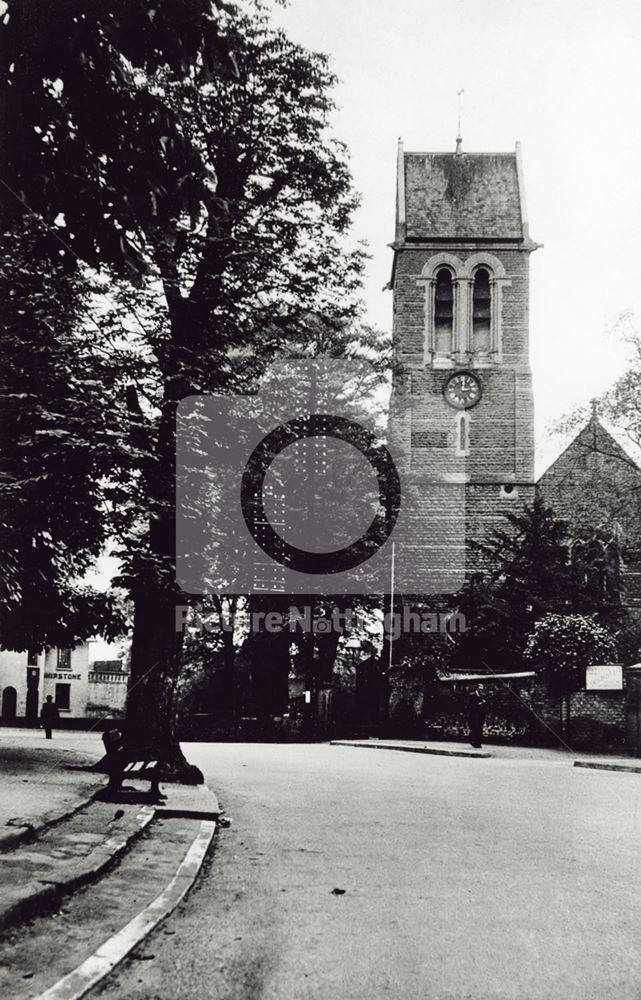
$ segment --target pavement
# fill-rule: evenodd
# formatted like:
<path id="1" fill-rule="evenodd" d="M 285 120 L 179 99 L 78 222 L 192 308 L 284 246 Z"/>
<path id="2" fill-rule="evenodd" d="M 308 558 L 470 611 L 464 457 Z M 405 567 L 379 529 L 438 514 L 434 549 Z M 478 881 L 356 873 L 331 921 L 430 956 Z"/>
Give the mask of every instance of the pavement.
<path id="1" fill-rule="evenodd" d="M 213 860 L 188 900 L 148 939 L 143 953 L 131 957 L 105 980 L 95 997 L 134 1000 L 313 1000 L 427 997 L 431 1000 L 598 1000 L 613 994 L 620 1000 L 639 1000 L 638 928 L 641 921 L 641 785 L 637 775 L 573 768 L 573 756 L 516 749 L 479 759 L 365 751 L 330 745 L 196 744 L 185 751 L 216 787 L 233 824 L 220 832 Z"/>
<path id="2" fill-rule="evenodd" d="M 85 884 L 96 880 L 113 865 L 154 818 L 154 809 L 148 805 L 124 805 L 94 801 L 67 818 L 44 829 L 33 841 L 0 854 L 0 931 L 56 906 L 61 898 Z"/>
<path id="3" fill-rule="evenodd" d="M 0 801 L 2 805 L 0 835 L 0 926 L 7 956 L 0 958 L 0 995 L 18 997 L 17 979 L 27 979 L 25 997 L 35 996 L 33 990 L 42 985 L 53 1000 L 76 1000 L 145 938 L 156 925 L 178 905 L 195 880 L 213 838 L 220 809 L 215 795 L 206 787 L 161 783 L 166 799 L 159 803 L 149 803 L 149 782 L 127 778 L 121 792 L 111 800 L 105 796 L 105 775 L 88 772 L 86 768 L 102 755 L 102 743 L 98 734 L 61 732 L 54 741 L 46 741 L 37 730 L 0 730 Z M 55 935 L 51 946 L 57 958 L 51 959 L 45 942 L 51 935 L 50 920 L 82 909 L 82 886 L 92 887 L 79 925 L 74 927 L 75 950 Z M 138 842 L 149 836 L 163 857 L 160 862 L 144 854 L 142 871 Z M 23 935 L 38 924 L 41 942 L 30 951 Z M 117 930 L 105 940 L 104 907 L 110 908 Z M 114 901 L 113 894 L 113 881 L 122 883 Z"/>
<path id="4" fill-rule="evenodd" d="M 16 1000 L 79 1000 L 128 954 L 133 952 L 137 961 L 146 961 L 149 955 L 144 942 L 148 934 L 178 906 L 202 869 L 216 826 L 215 822 L 186 819 L 154 819 L 106 876 L 76 890 L 55 907 L 3 932 L 0 936 L 0 996 Z"/>
<path id="5" fill-rule="evenodd" d="M 96 734 L 54 733 L 54 739 L 47 741 L 43 730 L 0 727 L 0 852 L 30 837 L 33 833 L 86 804 L 104 783 L 104 776 L 93 774 L 82 769 L 99 759 L 101 747 L 100 737 Z"/>
<path id="6" fill-rule="evenodd" d="M 463 742 L 445 741 L 397 740 L 370 738 L 368 739 L 340 740 L 331 740 L 331 746 L 347 746 L 357 748 L 376 749 L 453 757 L 478 758 L 496 757 L 500 759 L 524 760 L 563 763 L 577 767 L 641 773 L 641 759 L 630 756 L 622 756 L 616 753 L 576 752 L 570 746 L 544 747 L 530 747 L 496 744 L 488 744 L 478 750 Z"/>
<path id="7" fill-rule="evenodd" d="M 377 749 L 446 756 L 477 758 L 486 758 L 492 755 L 486 750 L 473 748 L 469 745 L 417 741 L 399 740 L 363 739 L 355 740 L 331 740 L 331 746 L 348 746 L 358 748 Z"/>
<path id="8" fill-rule="evenodd" d="M 106 778 L 103 773 L 94 773 L 86 769 L 104 755 L 101 734 L 81 731 L 59 731 L 52 741 L 47 741 L 42 730 L 22 728 L 0 728 L 0 852 L 10 849 L 70 817 L 94 801 L 94 796 L 105 788 Z M 215 796 L 204 786 L 189 786 L 173 784 L 167 786 L 170 793 L 166 802 L 157 805 L 154 811 L 165 816 L 199 819 L 210 819 L 218 808 Z M 143 790 L 149 787 L 147 783 L 132 782 L 128 777 L 126 784 Z"/>

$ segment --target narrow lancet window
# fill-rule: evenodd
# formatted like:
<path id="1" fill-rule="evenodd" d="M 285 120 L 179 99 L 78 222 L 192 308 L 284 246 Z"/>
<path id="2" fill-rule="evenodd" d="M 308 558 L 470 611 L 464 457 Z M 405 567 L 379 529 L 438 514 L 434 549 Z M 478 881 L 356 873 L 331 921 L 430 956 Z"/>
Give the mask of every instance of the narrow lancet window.
<path id="1" fill-rule="evenodd" d="M 462 413 L 458 415 L 457 422 L 457 433 L 456 450 L 459 455 L 469 455 L 469 419 L 467 414 Z"/>

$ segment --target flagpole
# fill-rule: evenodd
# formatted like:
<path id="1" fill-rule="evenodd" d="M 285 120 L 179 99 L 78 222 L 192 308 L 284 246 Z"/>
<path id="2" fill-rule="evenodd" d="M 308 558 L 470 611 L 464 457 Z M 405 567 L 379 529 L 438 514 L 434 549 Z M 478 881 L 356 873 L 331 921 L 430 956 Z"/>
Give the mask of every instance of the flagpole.
<path id="1" fill-rule="evenodd" d="M 389 651 L 388 674 L 391 670 L 393 661 L 393 641 L 394 623 L 393 619 L 394 611 L 395 585 L 395 542 L 392 540 L 391 555 L 391 570 L 390 593 L 390 617 L 388 633 L 389 639 Z"/>

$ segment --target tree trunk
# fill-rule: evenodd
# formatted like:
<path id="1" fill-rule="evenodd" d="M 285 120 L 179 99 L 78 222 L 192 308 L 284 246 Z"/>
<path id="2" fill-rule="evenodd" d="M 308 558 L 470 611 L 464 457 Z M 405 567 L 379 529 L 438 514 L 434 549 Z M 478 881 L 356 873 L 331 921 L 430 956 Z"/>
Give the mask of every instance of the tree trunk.
<path id="1" fill-rule="evenodd" d="M 147 543 L 133 561 L 133 580 L 134 623 L 131 656 L 131 670 L 124 734 L 131 744 L 148 747 L 158 754 L 164 763 L 161 778 L 188 783 L 203 783 L 201 770 L 187 763 L 179 744 L 175 724 L 175 691 L 181 664 L 182 642 L 182 619 L 177 628 L 176 611 L 180 598 L 175 581 L 176 539 L 175 484 L 176 480 L 175 419 L 177 402 L 182 393 L 176 379 L 168 379 L 156 441 L 146 441 L 150 458 L 144 469 L 144 483 L 150 510 Z M 130 405 L 133 421 L 133 433 L 144 431 L 144 417 Z"/>
<path id="2" fill-rule="evenodd" d="M 125 737 L 129 743 L 151 748 L 160 755 L 164 763 L 162 774 L 163 779 L 195 784 L 203 782 L 203 776 L 198 768 L 188 763 L 180 747 L 176 731 L 174 698 L 176 685 L 181 664 L 181 634 L 176 627 L 176 603 L 174 598 L 161 590 L 154 592 L 149 590 L 137 597 L 135 602 L 134 623 L 131 657 L 131 672 L 125 726 Z"/>
<path id="3" fill-rule="evenodd" d="M 238 597 L 232 596 L 228 601 L 228 613 L 226 614 L 222 597 L 214 595 L 214 605 L 218 613 L 221 631 L 223 668 L 220 698 L 220 703 L 217 707 L 220 714 L 226 716 L 233 721 L 237 721 L 241 714 L 241 707 L 236 674 L 236 666 L 237 652 L 234 642 L 234 630 Z"/>

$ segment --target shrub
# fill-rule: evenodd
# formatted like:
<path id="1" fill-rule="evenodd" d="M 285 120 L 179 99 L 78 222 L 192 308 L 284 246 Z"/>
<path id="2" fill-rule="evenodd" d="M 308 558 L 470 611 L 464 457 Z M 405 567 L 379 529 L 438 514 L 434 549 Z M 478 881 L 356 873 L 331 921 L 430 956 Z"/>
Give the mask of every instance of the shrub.
<path id="1" fill-rule="evenodd" d="M 608 663 L 616 660 L 617 650 L 615 638 L 609 630 L 597 622 L 593 616 L 548 614 L 537 622 L 527 639 L 524 654 L 525 661 L 530 661 L 534 668 L 544 673 L 550 687 L 559 692 L 568 692 L 580 689 L 584 686 L 584 672 L 586 667 L 598 663 Z"/>

